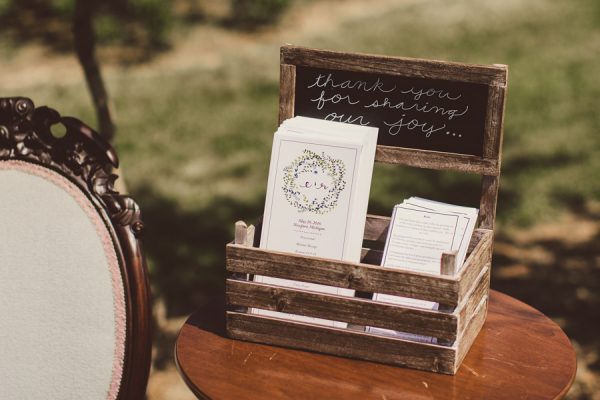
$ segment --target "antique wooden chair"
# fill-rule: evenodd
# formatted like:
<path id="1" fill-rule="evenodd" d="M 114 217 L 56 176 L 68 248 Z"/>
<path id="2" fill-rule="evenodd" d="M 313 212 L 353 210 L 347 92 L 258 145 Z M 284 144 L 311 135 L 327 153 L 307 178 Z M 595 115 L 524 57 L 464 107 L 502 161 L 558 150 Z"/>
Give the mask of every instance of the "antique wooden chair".
<path id="1" fill-rule="evenodd" d="M 138 206 L 133 200 L 114 191 L 113 183 L 116 178 L 110 171 L 119 164 L 115 152 L 97 133 L 75 118 L 63 117 L 48 107 L 35 108 L 33 102 L 26 98 L 0 98 L 0 313 L 2 317 L 0 332 L 0 399 L 140 399 L 144 397 L 150 365 L 151 351 L 149 291 L 145 265 L 138 238 L 143 229 Z"/>

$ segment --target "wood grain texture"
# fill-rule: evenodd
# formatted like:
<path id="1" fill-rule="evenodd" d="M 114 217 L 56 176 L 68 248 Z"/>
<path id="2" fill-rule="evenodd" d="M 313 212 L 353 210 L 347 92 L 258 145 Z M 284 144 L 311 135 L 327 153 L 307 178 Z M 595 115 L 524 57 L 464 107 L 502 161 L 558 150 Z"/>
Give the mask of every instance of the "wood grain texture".
<path id="1" fill-rule="evenodd" d="M 383 252 L 382 250 L 367 248 L 362 248 L 360 262 L 366 264 L 376 265 L 380 265 L 383 258 Z"/>
<path id="2" fill-rule="evenodd" d="M 243 221 L 238 221 L 235 223 L 234 234 L 234 243 L 240 245 L 245 245 L 247 234 L 247 224 Z"/>
<path id="3" fill-rule="evenodd" d="M 502 156 L 503 128 L 503 119 L 505 104 L 505 86 L 491 86 L 489 94 L 487 119 L 486 122 L 486 135 L 484 139 L 484 146 L 483 153 L 484 157 L 490 157 L 498 160 L 498 174 L 493 174 L 483 173 L 481 194 L 480 201 L 480 226 L 489 229 L 493 229 L 495 224 L 495 220 L 499 187 L 500 172 Z"/>
<path id="4" fill-rule="evenodd" d="M 475 229 L 473 233 L 472 237 L 467 250 L 467 256 L 471 253 L 484 236 L 489 234 L 489 230 L 487 229 L 483 229 L 479 228 L 481 229 Z"/>
<path id="5" fill-rule="evenodd" d="M 458 294 L 459 301 L 465 298 L 472 289 L 483 269 L 491 262 L 493 238 L 493 232 L 489 230 L 481 237 L 481 239 L 473 250 L 468 256 L 464 264 L 460 270 L 457 277 L 458 283 L 459 283 Z"/>
<path id="6" fill-rule="evenodd" d="M 458 252 L 454 251 L 449 253 L 442 253 L 441 259 L 440 272 L 441 275 L 450 276 L 454 276 L 456 271 L 456 258 Z M 451 305 L 440 303 L 438 306 L 438 310 L 448 312 L 452 311 L 454 307 Z M 438 337 L 444 339 L 444 338 Z"/>
<path id="7" fill-rule="evenodd" d="M 226 248 L 226 267 L 228 272 L 263 275 L 300 281 L 353 289 L 366 292 L 375 292 L 415 298 L 453 305 L 457 305 L 459 300 L 459 285 L 456 279 L 443 276 L 437 276 L 428 274 L 377 267 L 372 265 L 337 261 L 315 257 L 305 257 L 287 253 L 272 251 L 229 244 Z"/>
<path id="8" fill-rule="evenodd" d="M 244 340 L 319 352 L 335 354 L 419 369 L 450 374 L 454 373 L 455 349 L 437 345 L 413 342 L 344 329 L 327 328 L 313 325 L 256 316 L 251 314 L 244 314 L 227 312 L 227 333 L 230 337 Z"/>
<path id="9" fill-rule="evenodd" d="M 446 253 L 442 253 L 441 259 L 440 274 L 448 276 L 454 276 L 456 269 L 456 263 L 457 251 L 453 251 Z"/>
<path id="10" fill-rule="evenodd" d="M 243 244 L 247 247 L 252 247 L 254 242 L 255 234 L 255 225 L 251 225 L 247 227 L 245 240 Z"/>
<path id="11" fill-rule="evenodd" d="M 417 149 L 413 149 L 397 147 L 378 145 L 376 152 L 375 161 L 383 163 L 409 166 L 428 169 L 445 170 L 450 170 L 469 173 L 492 175 L 500 175 L 498 160 L 491 158 L 483 158 L 471 155 L 459 154 Z"/>
<path id="12" fill-rule="evenodd" d="M 503 130 L 503 121 L 506 86 L 493 85 L 489 87 L 488 100 L 488 107 L 486 115 L 486 123 L 483 153 L 483 157 L 492 159 L 501 160 L 501 149 Z"/>
<path id="13" fill-rule="evenodd" d="M 459 369 L 463 361 L 484 324 L 487 314 L 488 296 L 486 295 L 481 300 L 475 310 L 475 312 L 472 318 L 467 324 L 461 335 L 456 342 L 456 346 L 457 350 L 455 356 L 455 363 L 454 367 L 455 373 Z"/>
<path id="14" fill-rule="evenodd" d="M 118 399 L 123 400 L 127 399 L 138 400 L 144 399 L 151 365 L 152 347 L 152 322 L 151 295 L 149 278 L 141 241 L 136 236 L 130 226 L 116 225 L 115 232 L 121 245 L 121 252 L 126 270 L 124 281 L 128 318 L 126 351 L 124 365 L 124 372 Z"/>
<path id="15" fill-rule="evenodd" d="M 184 325 L 176 342 L 175 357 L 182 377 L 197 396 L 217 400 L 228 400 L 316 398 L 342 398 L 350 400 L 377 399 L 397 400 L 410 399 L 436 399 L 451 400 L 474 399 L 498 400 L 527 398 L 550 399 L 561 398 L 571 386 L 576 370 L 575 354 L 568 338 L 557 325 L 538 311 L 508 296 L 491 290 L 487 320 L 455 376 L 437 374 L 376 363 L 229 339 L 225 337 L 221 321 L 224 310 L 212 305 L 197 311 Z"/>
<path id="16" fill-rule="evenodd" d="M 329 295 L 302 290 L 279 287 L 253 282 L 238 281 L 229 279 L 227 283 L 226 294 L 226 302 L 230 305 L 244 306 L 340 321 L 358 325 L 384 328 L 424 335 L 437 337 L 453 341 L 456 339 L 458 322 L 456 315 L 429 310 L 379 303 L 371 300 L 334 295 Z"/>
<path id="17" fill-rule="evenodd" d="M 480 222 L 480 227 L 493 230 L 495 225 L 496 210 L 499 187 L 499 176 L 487 176 L 482 176 L 480 206 L 479 214 Z"/>
<path id="18" fill-rule="evenodd" d="M 362 264 L 308 257 L 236 245 L 227 245 L 226 268 L 232 279 L 227 280 L 226 294 L 227 304 L 237 310 L 237 319 L 227 318 L 228 332 L 235 338 L 343 355 L 370 360 L 361 347 L 347 347 L 343 353 L 337 353 L 338 347 L 322 345 L 321 341 L 339 335 L 356 334 L 356 328 L 363 332 L 365 326 L 379 327 L 438 338 L 439 348 L 445 349 L 435 359 L 448 349 L 457 355 L 460 337 L 472 341 L 472 336 L 465 329 L 481 327 L 470 323 L 476 308 L 489 290 L 489 270 L 493 231 L 479 229 L 472 239 L 472 250 L 460 272 L 456 275 L 456 252 L 443 254 L 440 263 L 440 276 L 388 269 Z M 256 274 L 349 288 L 365 292 L 386 293 L 440 302 L 438 311 L 415 309 L 357 298 L 331 295 L 239 280 L 249 274 Z M 345 322 L 355 329 L 338 329 L 301 324 L 250 314 L 241 326 L 232 326 L 244 315 L 238 312 L 249 308 L 256 308 Z M 416 356 L 422 347 L 422 343 L 406 341 L 402 346 L 413 346 L 411 355 L 400 363 L 396 357 L 388 357 L 383 362 L 446 373 L 455 373 L 457 364 L 452 358 L 452 367 L 434 367 Z M 380 238 L 387 228 L 390 219 L 369 215 L 366 228 L 373 238 Z M 361 260 L 380 264 L 382 251 L 363 247 Z M 370 341 L 373 347 L 380 341 L 376 335 L 366 334 L 360 341 Z M 307 342 L 305 337 L 318 328 L 315 339 Z M 245 230 L 245 224 L 236 223 L 238 230 Z M 239 234 L 239 241 L 246 243 L 246 238 Z M 430 350 L 423 356 L 430 360 Z M 273 331 L 261 331 L 267 327 Z"/>
<path id="19" fill-rule="evenodd" d="M 296 69 L 295 65 L 281 64 L 280 67 L 280 90 L 279 113 L 279 124 L 288 119 L 294 116 L 295 83 Z"/>
<path id="20" fill-rule="evenodd" d="M 454 315 L 458 320 L 457 332 L 458 337 L 462 336 L 467 325 L 474 316 L 480 303 L 484 297 L 487 297 L 489 292 L 491 271 L 491 265 L 489 262 L 481 272 L 472 289 L 465 297 L 462 302 L 453 312 Z"/>
<path id="21" fill-rule="evenodd" d="M 387 237 L 390 221 L 390 217 L 387 217 L 375 215 L 367 215 L 366 223 L 365 224 L 364 239 L 374 241 L 385 243 Z"/>
<path id="22" fill-rule="evenodd" d="M 372 72 L 411 77 L 450 80 L 487 84 L 505 85 L 507 68 L 503 65 L 478 65 L 439 61 L 353 53 L 346 53 L 313 49 L 302 47 L 286 45 L 281 48 L 281 64 L 289 64 L 320 68 L 341 69 L 351 71 Z"/>

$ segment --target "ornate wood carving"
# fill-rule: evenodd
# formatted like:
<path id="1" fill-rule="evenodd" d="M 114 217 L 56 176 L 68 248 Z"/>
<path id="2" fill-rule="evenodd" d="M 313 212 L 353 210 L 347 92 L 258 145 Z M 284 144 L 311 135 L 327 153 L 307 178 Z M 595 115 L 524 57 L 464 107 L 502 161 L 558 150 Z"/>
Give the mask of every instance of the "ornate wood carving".
<path id="1" fill-rule="evenodd" d="M 76 180 L 93 194 L 96 198 L 108 211 L 113 222 L 130 228 L 137 237 L 143 230 L 139 207 L 131 197 L 121 195 L 115 191 L 113 185 L 118 176 L 111 173 L 113 167 L 117 168 L 119 162 L 115 151 L 100 135 L 80 120 L 70 117 L 63 117 L 55 110 L 44 106 L 36 108 L 30 99 L 18 97 L 14 98 L 0 98 L 0 159 L 5 158 L 20 159 L 37 163 L 57 170 Z M 63 137 L 56 137 L 52 132 L 51 127 L 61 123 L 67 131 Z"/>
<path id="2" fill-rule="evenodd" d="M 0 98 L 0 160 L 13 159 L 35 163 L 54 170 L 73 181 L 95 205 L 106 222 L 114 238 L 114 244 L 121 264 L 127 311 L 126 345 L 123 374 L 118 400 L 144 399 L 151 359 L 151 319 L 150 294 L 145 263 L 138 238 L 144 230 L 138 205 L 131 197 L 119 194 L 113 186 L 117 176 L 111 172 L 119 163 L 116 152 L 98 133 L 76 118 L 61 116 L 56 110 L 44 106 L 36 108 L 30 99 L 22 97 Z M 52 129 L 54 125 L 64 126 L 64 135 L 54 135 Z"/>

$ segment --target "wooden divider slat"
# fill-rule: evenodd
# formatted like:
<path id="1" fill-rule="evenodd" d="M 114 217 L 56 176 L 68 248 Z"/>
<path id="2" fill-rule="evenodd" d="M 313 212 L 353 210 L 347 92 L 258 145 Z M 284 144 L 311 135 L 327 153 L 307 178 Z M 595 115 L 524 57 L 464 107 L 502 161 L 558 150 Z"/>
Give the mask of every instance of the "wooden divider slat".
<path id="1" fill-rule="evenodd" d="M 457 320 L 456 315 L 435 311 L 380 303 L 370 300 L 301 290 L 243 281 L 228 279 L 226 291 L 227 304 L 250 307 L 339 321 L 358 325 L 384 328 L 446 339 L 452 341 L 456 340 Z"/>
<path id="2" fill-rule="evenodd" d="M 231 312 L 227 312 L 227 333 L 229 337 L 255 342 L 339 355 L 344 356 L 437 372 L 449 374 L 455 373 L 455 364 L 456 348 L 409 341 L 345 329 L 332 328 L 247 314 Z"/>

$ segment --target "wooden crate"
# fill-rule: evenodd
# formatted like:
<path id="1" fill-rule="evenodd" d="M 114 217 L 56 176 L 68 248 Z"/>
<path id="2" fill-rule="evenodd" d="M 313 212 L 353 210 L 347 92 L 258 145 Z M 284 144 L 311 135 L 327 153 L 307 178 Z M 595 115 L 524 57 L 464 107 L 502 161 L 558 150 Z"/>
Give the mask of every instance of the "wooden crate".
<path id="1" fill-rule="evenodd" d="M 440 267 L 443 274 L 439 276 L 379 267 L 382 251 L 363 248 L 362 263 L 352 263 L 266 250 L 253 247 L 243 233 L 243 226 L 237 225 L 237 241 L 226 246 L 226 266 L 229 277 L 226 286 L 226 302 L 234 311 L 227 311 L 227 335 L 233 338 L 332 354 L 449 374 L 456 372 L 485 320 L 490 277 L 490 268 L 493 233 L 487 229 L 476 229 L 470 245 L 470 253 L 460 272 L 455 277 L 453 269 L 455 254 L 444 254 Z M 440 310 L 426 310 L 379 302 L 362 298 L 325 294 L 254 282 L 248 279 L 254 274 L 353 289 L 358 291 L 383 293 L 439 302 Z M 250 307 L 347 322 L 348 329 L 326 327 L 247 313 Z M 438 338 L 438 344 L 428 344 L 364 332 L 364 326 L 385 328 Z M 389 218 L 368 216 L 365 240 L 385 241 Z"/>
<path id="2" fill-rule="evenodd" d="M 472 238 L 467 259 L 458 273 L 454 274 L 455 254 L 444 254 L 440 262 L 440 275 L 433 275 L 379 267 L 390 218 L 371 215 L 367 217 L 361 262 L 355 263 L 303 256 L 255 248 L 254 228 L 248 230 L 243 222 L 236 224 L 236 240 L 226 246 L 226 264 L 227 272 L 226 299 L 229 309 L 226 320 L 228 335 L 233 338 L 332 354 L 449 374 L 455 374 L 485 321 L 489 289 L 493 235 L 501 162 L 502 129 L 507 73 L 506 65 L 483 66 L 401 58 L 341 53 L 290 46 L 281 48 L 280 122 L 297 114 L 296 75 L 298 67 L 336 69 L 358 73 L 373 73 L 415 79 L 447 80 L 487 86 L 485 119 L 482 130 L 482 155 L 459 154 L 443 149 L 436 150 L 377 145 L 376 162 L 439 170 L 451 170 L 482 175 L 479 226 Z M 360 292 L 390 294 L 440 303 L 439 310 L 427 310 L 379 302 L 364 298 L 333 295 L 280 287 L 251 281 L 254 274 L 353 289 Z M 249 307 L 347 322 L 348 328 L 334 328 L 248 313 Z M 436 345 L 365 332 L 367 325 L 438 338 Z"/>

